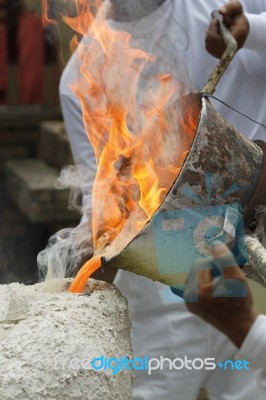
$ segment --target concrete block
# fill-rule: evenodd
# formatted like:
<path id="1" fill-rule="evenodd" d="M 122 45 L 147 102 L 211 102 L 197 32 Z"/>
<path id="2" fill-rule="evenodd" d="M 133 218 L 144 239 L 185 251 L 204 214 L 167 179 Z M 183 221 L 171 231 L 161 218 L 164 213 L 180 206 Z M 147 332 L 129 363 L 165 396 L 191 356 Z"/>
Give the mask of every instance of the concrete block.
<path id="1" fill-rule="evenodd" d="M 8 161 L 5 166 L 7 190 L 12 199 L 28 218 L 32 223 L 43 222 L 41 223 L 64 221 L 78 221 L 80 217 L 77 212 L 68 209 L 68 190 L 60 191 L 54 187 L 59 174 L 59 170 L 46 164 L 45 162 L 37 159 L 24 159 Z"/>
<path id="2" fill-rule="evenodd" d="M 41 124 L 41 128 L 40 139 L 38 147 L 38 158 L 42 159 L 52 165 L 57 167 L 61 169 L 64 165 L 73 165 L 74 163 L 70 146 L 68 138 L 65 131 L 64 123 L 59 121 L 48 121 Z"/>
<path id="3" fill-rule="evenodd" d="M 32 145 L 36 144 L 39 139 L 39 131 L 37 130 L 25 130 L 22 129 L 18 130 L 0 130 L 0 141 L 2 145 L 11 145 L 16 146 L 19 144 L 23 144 Z"/>
<path id="4" fill-rule="evenodd" d="M 130 340 L 130 323 L 128 317 L 126 301 L 114 286 L 103 282 L 95 281 L 91 279 L 86 288 L 86 293 L 80 295 L 67 293 L 66 289 L 71 281 L 59 280 L 50 285 L 38 284 L 31 286 L 26 286 L 15 283 L 0 286 L 0 400 L 83 400 L 87 399 L 94 400 L 131 400 L 132 372 L 125 369 L 113 376 L 111 369 L 95 371 L 90 363 L 94 358 L 102 356 L 108 358 L 132 357 L 132 352 Z"/>
<path id="5" fill-rule="evenodd" d="M 21 105 L 17 106 L 0 106 L 0 129 L 3 130 L 13 129 L 18 130 L 25 129 L 34 130 L 38 129 L 40 122 L 44 120 L 49 120 L 53 119 L 58 120 L 62 120 L 62 115 L 61 111 L 60 106 L 46 107 L 39 105 Z"/>
<path id="6" fill-rule="evenodd" d="M 22 158 L 29 157 L 31 154 L 31 150 L 28 146 L 24 145 L 18 145 L 16 146 L 1 146 L 0 151 L 0 161 L 9 159 Z"/>

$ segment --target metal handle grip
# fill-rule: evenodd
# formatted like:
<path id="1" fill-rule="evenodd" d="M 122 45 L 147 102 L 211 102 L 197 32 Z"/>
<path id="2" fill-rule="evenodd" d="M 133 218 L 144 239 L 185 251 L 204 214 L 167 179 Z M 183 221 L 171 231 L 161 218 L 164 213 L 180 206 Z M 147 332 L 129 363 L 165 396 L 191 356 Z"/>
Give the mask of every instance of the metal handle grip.
<path id="1" fill-rule="evenodd" d="M 217 11 L 213 11 L 211 14 L 212 18 L 217 19 L 219 23 L 220 32 L 223 39 L 227 47 L 224 53 L 219 62 L 212 73 L 208 81 L 204 87 L 202 91 L 209 94 L 213 94 L 215 90 L 217 85 L 227 68 L 234 56 L 237 51 L 238 47 L 237 43 L 235 39 L 228 28 L 224 24 L 222 15 Z"/>
<path id="2" fill-rule="evenodd" d="M 251 266 L 251 271 L 252 275 L 255 273 L 257 280 L 265 286 L 266 286 L 266 250 L 256 237 L 248 236 L 246 236 L 245 241 L 248 257 L 248 264 L 250 268 Z M 248 270 L 250 269 L 246 266 L 244 270 Z"/>

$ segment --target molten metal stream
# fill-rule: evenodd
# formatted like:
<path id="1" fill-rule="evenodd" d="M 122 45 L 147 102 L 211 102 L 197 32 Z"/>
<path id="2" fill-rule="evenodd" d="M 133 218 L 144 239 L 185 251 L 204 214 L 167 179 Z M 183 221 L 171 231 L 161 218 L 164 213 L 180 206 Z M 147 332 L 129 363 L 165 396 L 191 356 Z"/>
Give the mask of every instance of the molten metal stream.
<path id="1" fill-rule="evenodd" d="M 77 275 L 71 285 L 68 291 L 72 293 L 79 293 L 83 292 L 85 286 L 89 278 L 95 271 L 101 267 L 102 262 L 100 257 L 95 256 L 93 258 L 86 262 Z"/>

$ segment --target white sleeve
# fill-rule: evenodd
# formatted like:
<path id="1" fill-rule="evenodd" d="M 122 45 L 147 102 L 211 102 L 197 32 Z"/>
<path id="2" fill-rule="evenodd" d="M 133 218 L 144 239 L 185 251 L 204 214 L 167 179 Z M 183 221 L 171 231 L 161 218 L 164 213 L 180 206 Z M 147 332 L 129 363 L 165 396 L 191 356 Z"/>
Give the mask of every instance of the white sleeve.
<path id="1" fill-rule="evenodd" d="M 260 52 L 266 52 L 266 12 L 257 15 L 253 14 L 245 14 L 248 20 L 249 24 L 249 33 L 247 38 L 244 44 L 243 48 L 253 50 Z"/>
<path id="2" fill-rule="evenodd" d="M 242 1 L 244 7 L 244 11 L 249 23 L 249 33 L 245 43 L 244 44 L 243 48 L 253 50 L 260 52 L 266 52 L 266 0 L 242 0 Z"/>
<path id="3" fill-rule="evenodd" d="M 240 359 L 246 359 L 250 363 L 250 367 L 255 370 L 258 370 L 258 383 L 266 389 L 266 316 L 263 315 L 258 316 L 243 343 L 236 357 Z"/>
<path id="4" fill-rule="evenodd" d="M 89 212 L 92 207 L 92 192 L 93 184 L 96 173 L 96 163 L 94 150 L 87 136 L 84 125 L 81 105 L 78 97 L 75 95 L 70 86 L 77 83 L 80 72 L 80 63 L 77 49 L 66 66 L 61 77 L 59 91 L 62 111 L 67 133 L 70 141 L 71 148 L 76 166 L 80 169 L 82 180 L 82 190 L 83 196 L 82 200 L 83 204 L 83 210 Z"/>

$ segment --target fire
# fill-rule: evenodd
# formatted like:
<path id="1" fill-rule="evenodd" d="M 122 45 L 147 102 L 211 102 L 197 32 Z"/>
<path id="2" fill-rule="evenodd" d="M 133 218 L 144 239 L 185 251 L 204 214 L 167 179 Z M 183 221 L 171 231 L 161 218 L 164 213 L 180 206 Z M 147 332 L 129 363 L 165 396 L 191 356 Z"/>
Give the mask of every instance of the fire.
<path id="1" fill-rule="evenodd" d="M 52 19 L 50 19 L 48 15 L 49 13 L 49 7 L 48 0 L 43 0 L 42 3 L 42 21 L 44 26 L 49 25 L 56 25 L 56 21 Z"/>
<path id="2" fill-rule="evenodd" d="M 80 61 L 80 79 L 72 88 L 81 101 L 84 123 L 87 134 L 94 149 L 98 169 L 93 191 L 93 215 L 92 224 L 95 253 L 100 256 L 102 250 L 109 246 L 130 219 L 130 228 L 135 236 L 151 218 L 162 202 L 179 173 L 191 145 L 197 124 L 198 114 L 191 103 L 191 116 L 184 119 L 184 115 L 180 115 L 177 100 L 185 92 L 182 83 L 175 82 L 170 73 L 147 76 L 145 72 L 150 65 L 156 65 L 156 59 L 153 55 L 139 48 L 128 32 L 115 30 L 106 18 L 104 7 L 100 7 L 101 1 L 94 3 L 94 8 L 89 7 L 91 1 L 76 0 L 77 18 L 64 17 L 64 21 L 74 30 L 86 38 L 78 46 Z M 101 266 L 97 255 L 81 269 L 70 288 L 73 292 L 82 290 L 91 273 L 88 269 Z M 98 16 L 94 17 L 96 8 Z"/>

